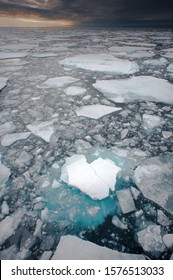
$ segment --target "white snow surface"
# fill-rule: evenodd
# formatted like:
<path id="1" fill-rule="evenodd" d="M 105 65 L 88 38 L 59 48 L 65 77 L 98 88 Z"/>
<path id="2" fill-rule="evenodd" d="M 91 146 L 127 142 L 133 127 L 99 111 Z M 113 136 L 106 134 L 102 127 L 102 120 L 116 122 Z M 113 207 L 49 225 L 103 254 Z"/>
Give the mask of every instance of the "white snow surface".
<path id="1" fill-rule="evenodd" d="M 62 77 L 58 77 L 50 78 L 44 82 L 41 86 L 37 86 L 40 88 L 57 88 L 62 87 L 75 82 L 79 81 L 80 80 L 69 76 L 60 76 Z"/>
<path id="2" fill-rule="evenodd" d="M 124 60 L 116 58 L 112 55 L 108 54 L 83 54 L 79 55 L 78 55 L 64 59 L 59 62 L 62 65 L 77 68 L 79 68 L 91 71 L 108 73 L 109 74 L 131 74 L 135 73 L 139 71 L 139 68 L 137 64 L 128 60 Z"/>
<path id="3" fill-rule="evenodd" d="M 79 95 L 83 95 L 86 91 L 86 89 L 78 86 L 71 86 L 65 89 L 64 90 L 65 94 L 68 95 L 74 96 Z"/>
<path id="4" fill-rule="evenodd" d="M 17 133 L 7 134 L 2 138 L 1 143 L 2 146 L 9 146 L 15 142 L 20 140 L 24 140 L 28 138 L 31 134 L 31 132 L 24 132 L 22 133 Z"/>
<path id="5" fill-rule="evenodd" d="M 53 124 L 55 120 L 51 120 L 53 121 L 44 121 L 46 122 L 35 123 L 27 125 L 27 128 L 35 135 L 41 138 L 47 142 L 49 143 L 52 133 L 53 135 L 54 129 Z"/>
<path id="6" fill-rule="evenodd" d="M 0 90 L 1 90 L 6 86 L 8 79 L 9 78 L 0 77 Z"/>
<path id="7" fill-rule="evenodd" d="M 129 260 L 144 260 L 145 258 L 144 256 L 135 254 L 122 253 L 105 247 L 100 246 L 88 241 L 83 240 L 75 236 L 67 235 L 66 236 L 62 236 L 55 252 L 52 258 L 52 260 L 114 260 L 112 259 L 119 260 L 124 260 L 122 259 Z"/>
<path id="8" fill-rule="evenodd" d="M 126 103 L 137 100 L 143 100 L 161 102 L 168 104 L 173 104 L 173 85 L 166 80 L 153 77 L 149 76 L 137 76 L 126 79 L 114 80 L 97 80 L 93 85 L 93 87 L 100 91 L 107 98 L 116 102 L 122 103 Z"/>
<path id="9" fill-rule="evenodd" d="M 109 196 L 109 191 L 115 189 L 116 179 L 118 172 L 122 169 L 115 165 L 113 161 L 106 159 L 98 158 L 91 163 L 90 164 L 86 161 L 86 157 L 83 155 L 75 155 L 70 158 L 66 160 L 66 164 L 63 166 L 61 174 L 61 180 L 67 183 L 71 186 L 80 189 L 84 193 L 91 197 L 92 199 L 96 199 L 100 200 L 105 198 Z"/>
<path id="10" fill-rule="evenodd" d="M 78 116 L 82 116 L 94 119 L 98 119 L 104 116 L 112 113 L 115 112 L 122 110 L 122 108 L 118 107 L 107 106 L 98 104 L 97 105 L 93 105 L 83 106 L 75 110 L 75 111 Z"/>

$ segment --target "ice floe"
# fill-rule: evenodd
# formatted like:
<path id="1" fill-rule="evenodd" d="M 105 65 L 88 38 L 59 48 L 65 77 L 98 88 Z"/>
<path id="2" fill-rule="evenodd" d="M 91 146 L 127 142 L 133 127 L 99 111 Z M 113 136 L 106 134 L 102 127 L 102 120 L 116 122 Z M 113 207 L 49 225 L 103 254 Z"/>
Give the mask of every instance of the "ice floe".
<path id="1" fill-rule="evenodd" d="M 0 125 L 0 136 L 2 136 L 8 133 L 11 133 L 15 131 L 16 127 L 12 121 L 8 122 L 6 122 Z"/>
<path id="2" fill-rule="evenodd" d="M 137 186 L 146 198 L 147 198 L 153 201 L 162 207 L 170 213 L 173 214 L 173 205 L 172 201 L 173 195 L 173 158 L 172 154 L 167 153 L 162 155 L 145 160 L 142 164 L 137 167 L 134 172 L 134 181 Z"/>
<path id="3" fill-rule="evenodd" d="M 6 86 L 8 79 L 9 78 L 0 77 L 0 91 Z"/>
<path id="4" fill-rule="evenodd" d="M 68 235 L 61 237 L 61 238 L 56 250 L 52 258 L 52 260 L 101 260 L 114 260 L 112 259 L 119 260 L 145 260 L 145 257 L 141 255 L 124 253 L 119 252 L 115 250 L 112 250 L 108 248 L 100 246 L 91 242 L 83 240 L 75 236 Z"/>
<path id="5" fill-rule="evenodd" d="M 24 140 L 28 138 L 31 134 L 31 132 L 22 132 L 24 133 L 19 133 L 7 134 L 2 138 L 1 143 L 2 146 L 9 146 L 13 144 L 15 142 L 20 140 Z"/>
<path id="6" fill-rule="evenodd" d="M 0 59 L 8 59 L 21 58 L 25 57 L 29 54 L 21 52 L 15 53 L 16 52 L 11 52 L 5 53 L 7 52 L 4 52 L 0 53 Z"/>
<path id="7" fill-rule="evenodd" d="M 82 116 L 95 119 L 98 119 L 104 116 L 112 113 L 115 112 L 122 110 L 122 108 L 118 107 L 107 106 L 98 104 L 97 105 L 93 105 L 83 106 L 75 110 L 75 111 L 78 116 Z"/>
<path id="8" fill-rule="evenodd" d="M 11 174 L 11 172 L 9 168 L 2 164 L 0 164 L 0 186 L 7 182 L 7 181 L 9 178 Z"/>
<path id="9" fill-rule="evenodd" d="M 76 188 L 80 189 L 84 193 L 91 197 L 93 199 L 97 199 L 101 200 L 109 196 L 109 192 L 115 189 L 116 179 L 117 175 L 121 169 L 121 168 L 115 165 L 111 160 L 99 158 L 95 160 L 89 164 L 86 159 L 85 155 L 75 155 L 70 158 L 66 159 L 66 162 L 62 169 L 61 175 L 61 179 L 69 185 Z"/>
<path id="10" fill-rule="evenodd" d="M 173 85 L 166 80 L 153 77 L 149 76 L 139 76 L 133 77 L 127 79 L 113 80 L 97 80 L 92 86 L 104 94 L 104 96 L 113 101 L 120 103 L 125 103 L 137 100 L 145 100 L 152 101 L 161 102 L 169 104 L 173 104 Z"/>
<path id="11" fill-rule="evenodd" d="M 87 89 L 77 86 L 72 86 L 70 87 L 69 87 L 65 89 L 64 90 L 65 94 L 68 95 L 74 96 L 78 95 L 82 95 L 85 94 L 86 90 Z"/>
<path id="12" fill-rule="evenodd" d="M 154 54 L 150 49 L 145 47 L 131 46 L 112 46 L 114 47 L 110 47 L 109 50 L 110 52 L 117 56 L 122 56 L 126 57 L 139 58 L 151 57 L 155 55 Z"/>
<path id="13" fill-rule="evenodd" d="M 129 189 L 126 189 L 122 190 L 116 191 L 116 194 L 118 198 L 119 204 L 124 215 L 125 214 L 132 212 L 136 210 L 135 206 L 131 193 Z"/>
<path id="14" fill-rule="evenodd" d="M 59 62 L 61 65 L 66 66 L 84 69 L 86 70 L 98 72 L 103 72 L 111 74 L 132 74 L 138 72 L 139 68 L 137 64 L 128 60 L 124 60 L 116 58 L 112 55 L 108 54 L 85 54 L 81 55 L 78 55 L 64 59 Z"/>
<path id="15" fill-rule="evenodd" d="M 167 71 L 173 73 L 173 63 L 172 63 L 167 67 Z"/>
<path id="16" fill-rule="evenodd" d="M 155 66 L 160 67 L 161 66 L 165 66 L 169 63 L 166 58 L 160 57 L 162 58 L 156 59 L 145 60 L 143 63 L 144 65 Z"/>
<path id="17" fill-rule="evenodd" d="M 37 87 L 44 88 L 57 88 L 65 86 L 69 84 L 71 84 L 80 80 L 69 76 L 60 76 L 62 77 L 58 77 L 50 78 L 44 82 L 41 86 L 39 86 Z"/>
<path id="18" fill-rule="evenodd" d="M 142 118 L 143 120 L 143 126 L 145 130 L 150 131 L 155 128 L 161 126 L 163 123 L 163 119 L 162 121 L 161 117 L 154 115 L 147 114 L 143 114 Z"/>
<path id="19" fill-rule="evenodd" d="M 49 143 L 50 141 L 51 135 L 53 134 L 54 130 L 53 124 L 55 120 L 51 120 L 53 121 L 48 121 L 36 123 L 31 124 L 27 125 L 27 128 L 35 135 L 41 138 L 47 142 Z"/>

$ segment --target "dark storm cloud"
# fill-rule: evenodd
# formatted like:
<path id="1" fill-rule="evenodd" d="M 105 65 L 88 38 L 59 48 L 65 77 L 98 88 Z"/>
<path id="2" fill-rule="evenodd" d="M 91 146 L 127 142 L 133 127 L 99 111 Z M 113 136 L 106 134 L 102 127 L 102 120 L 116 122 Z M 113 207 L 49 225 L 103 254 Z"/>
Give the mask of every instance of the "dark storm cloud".
<path id="1" fill-rule="evenodd" d="M 95 21 L 100 20 L 109 21 L 146 20 L 173 20 L 173 1 L 171 0 L 105 0 L 22 0 L 0 0 L 0 9 L 1 13 L 8 14 L 15 14 L 19 15 L 24 14 L 29 16 L 34 15 L 46 18 L 53 19 L 59 19 L 63 18 L 72 19 L 76 19 L 80 21 Z"/>

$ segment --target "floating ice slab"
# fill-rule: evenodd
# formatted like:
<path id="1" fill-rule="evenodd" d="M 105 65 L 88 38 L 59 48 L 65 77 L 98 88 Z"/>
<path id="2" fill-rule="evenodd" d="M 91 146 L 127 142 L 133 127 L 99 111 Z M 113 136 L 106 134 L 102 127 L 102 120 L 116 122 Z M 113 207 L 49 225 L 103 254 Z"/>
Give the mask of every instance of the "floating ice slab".
<path id="1" fill-rule="evenodd" d="M 40 86 L 38 87 L 43 88 L 57 88 L 65 86 L 69 84 L 71 84 L 77 81 L 78 81 L 80 80 L 69 76 L 62 76 L 60 77 L 50 78 L 46 81 Z"/>
<path id="2" fill-rule="evenodd" d="M 136 210 L 135 206 L 131 193 L 129 189 L 126 189 L 122 190 L 116 191 L 116 195 L 117 195 L 120 206 L 123 213 L 124 214 L 126 214 L 132 212 Z"/>
<path id="3" fill-rule="evenodd" d="M 161 117 L 153 115 L 147 114 L 143 114 L 143 126 L 145 130 L 150 131 L 155 128 L 162 125 L 163 123 L 162 119 L 161 118 Z"/>
<path id="4" fill-rule="evenodd" d="M 23 215 L 23 212 L 21 211 L 17 211 L 19 212 L 16 212 L 10 216 L 8 216 L 3 220 L 0 223 L 0 229 L 1 227 L 0 234 L 0 245 L 2 245 L 9 237 L 15 233 L 15 231 L 18 227 L 20 223 L 21 219 Z"/>
<path id="5" fill-rule="evenodd" d="M 0 136 L 2 136 L 8 133 L 11 133 L 15 131 L 16 127 L 12 121 L 8 122 L 7 122 L 0 125 Z"/>
<path id="6" fill-rule="evenodd" d="M 78 86 L 73 86 L 69 87 L 65 89 L 64 90 L 65 94 L 68 95 L 74 96 L 77 95 L 83 95 L 86 91 L 86 89 Z"/>
<path id="7" fill-rule="evenodd" d="M 51 135 L 53 134 L 54 130 L 53 124 L 55 120 L 51 120 L 53 121 L 48 121 L 44 122 L 31 124 L 27 125 L 27 128 L 35 135 L 41 138 L 47 142 L 49 143 L 50 141 Z"/>
<path id="8" fill-rule="evenodd" d="M 112 53 L 117 56 L 121 56 L 137 58 L 150 57 L 151 57 L 155 54 L 148 48 L 136 46 L 113 46 L 115 47 L 110 47 L 109 50 Z"/>
<path id="9" fill-rule="evenodd" d="M 8 79 L 9 78 L 0 77 L 0 90 L 1 90 L 6 86 Z"/>
<path id="10" fill-rule="evenodd" d="M 54 57 L 59 55 L 55 53 L 34 53 L 29 55 L 35 58 L 41 58 Z"/>
<path id="11" fill-rule="evenodd" d="M 5 166 L 6 165 L 0 164 L 0 186 L 5 183 L 6 183 L 6 182 L 9 178 L 11 174 L 11 173 L 10 169 Z"/>
<path id="12" fill-rule="evenodd" d="M 29 54 L 26 53 L 18 52 L 19 53 L 11 52 L 12 53 L 8 52 L 10 53 L 3 52 L 1 53 L 0 54 L 0 59 L 7 59 L 20 58 L 25 57 Z"/>
<path id="13" fill-rule="evenodd" d="M 52 258 L 52 260 L 145 260 L 144 256 L 135 254 L 132 254 L 122 253 L 115 250 L 112 250 L 108 248 L 100 246 L 88 241 L 83 240 L 75 236 L 68 235 L 61 237 L 61 238 L 56 250 Z"/>
<path id="14" fill-rule="evenodd" d="M 83 106 L 81 107 L 76 110 L 76 114 L 79 116 L 82 116 L 95 119 L 98 119 L 104 116 L 112 113 L 115 112 L 122 110 L 122 108 L 118 107 L 114 107 L 102 105 L 97 104 L 99 105 L 95 105 Z"/>
<path id="15" fill-rule="evenodd" d="M 171 64 L 167 67 L 167 71 L 173 73 L 173 63 Z"/>
<path id="16" fill-rule="evenodd" d="M 173 195 L 173 155 L 168 153 L 169 154 L 162 155 L 146 160 L 140 165 L 137 167 L 134 173 L 134 181 L 137 186 L 144 195 L 147 198 L 153 201 L 158 204 L 165 209 L 170 213 L 173 214 L 173 205 L 172 201 Z"/>
<path id="17" fill-rule="evenodd" d="M 132 62 L 128 60 L 124 60 L 116 58 L 112 55 L 106 54 L 85 54 L 83 55 L 79 55 L 72 57 L 70 57 L 60 61 L 60 64 L 66 66 L 79 68 L 91 71 L 102 72 L 108 73 L 111 74 L 131 74 L 136 73 L 139 69 L 138 65 L 134 62 Z"/>
<path id="18" fill-rule="evenodd" d="M 96 199 L 100 200 L 105 198 L 109 196 L 109 191 L 115 189 L 116 179 L 118 172 L 122 169 L 117 166 L 111 160 L 99 158 L 95 160 L 90 164 L 86 161 L 86 157 L 83 155 L 76 155 L 66 160 L 66 163 L 62 169 L 61 176 L 61 180 L 62 180 L 71 186 L 80 189 L 84 193 L 91 197 L 92 199 Z"/>
<path id="19" fill-rule="evenodd" d="M 31 134 L 31 132 L 22 132 L 24 133 L 19 133 L 7 134 L 2 138 L 1 143 L 2 146 L 9 146 L 13 144 L 15 142 L 20 140 L 24 140 L 28 138 Z"/>
<path id="20" fill-rule="evenodd" d="M 94 83 L 93 86 L 102 93 L 109 99 L 121 103 L 125 103 L 137 100 L 145 100 L 152 101 L 161 102 L 169 104 L 173 104 L 173 85 L 166 80 L 148 76 L 139 76 L 131 78 L 118 80 L 99 80 Z"/>
<path id="21" fill-rule="evenodd" d="M 165 66 L 169 63 L 168 62 L 165 58 L 161 57 L 162 58 L 156 59 L 145 60 L 143 63 L 144 65 L 155 66 Z"/>

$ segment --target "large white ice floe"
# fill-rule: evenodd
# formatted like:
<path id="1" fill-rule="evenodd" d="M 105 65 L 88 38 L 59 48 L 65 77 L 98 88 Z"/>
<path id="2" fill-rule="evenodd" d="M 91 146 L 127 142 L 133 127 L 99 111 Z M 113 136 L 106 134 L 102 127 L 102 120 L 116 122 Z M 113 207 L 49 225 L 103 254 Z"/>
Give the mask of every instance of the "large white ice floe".
<path id="1" fill-rule="evenodd" d="M 50 78 L 44 82 L 41 86 L 37 86 L 40 88 L 57 88 L 65 86 L 69 84 L 71 84 L 80 80 L 69 76 L 60 76 L 62 77 L 58 77 Z"/>
<path id="2" fill-rule="evenodd" d="M 0 90 L 1 90 L 6 86 L 8 79 L 9 78 L 0 77 Z"/>
<path id="3" fill-rule="evenodd" d="M 169 104 L 173 104 L 173 85 L 166 80 L 153 77 L 149 76 L 137 76 L 126 79 L 112 80 L 97 80 L 92 86 L 104 94 L 104 96 L 113 101 L 120 103 L 126 103 L 137 100 L 143 100 L 161 102 Z"/>
<path id="4" fill-rule="evenodd" d="M 53 121 L 48 121 L 36 123 L 31 124 L 27 125 L 27 128 L 35 135 L 41 138 L 47 142 L 49 143 L 50 141 L 51 135 L 52 135 L 54 131 L 54 127 L 53 124 L 55 120 L 51 120 Z"/>
<path id="5" fill-rule="evenodd" d="M 1 143 L 2 146 L 9 146 L 16 142 L 17 141 L 24 140 L 28 138 L 31 134 L 31 132 L 23 132 L 21 133 L 17 133 L 7 134 L 2 138 Z"/>
<path id="6" fill-rule="evenodd" d="M 82 55 L 78 55 L 71 57 L 65 59 L 60 61 L 60 64 L 65 66 L 78 68 L 87 70 L 91 71 L 108 73 L 109 74 L 132 74 L 138 72 L 139 68 L 137 64 L 128 60 L 124 60 L 116 58 L 112 55 L 108 54 L 84 54 Z"/>
<path id="7" fill-rule="evenodd" d="M 173 154 L 168 153 L 149 159 L 145 160 L 142 164 L 137 167 L 134 172 L 134 182 L 144 195 L 147 198 L 153 201 L 162 207 L 170 213 L 173 214 L 173 205 L 172 201 L 173 197 Z"/>
<path id="8" fill-rule="evenodd" d="M 145 257 L 141 255 L 133 254 L 123 253 L 104 247 L 98 245 L 88 241 L 83 240 L 75 236 L 67 235 L 62 237 L 61 237 L 60 241 L 54 254 L 52 258 L 52 260 L 133 260 L 145 260 Z"/>
<path id="9" fill-rule="evenodd" d="M 104 116 L 112 113 L 115 112 L 122 110 L 122 108 L 118 107 L 107 106 L 98 104 L 97 105 L 93 105 L 83 106 L 75 110 L 75 111 L 78 116 L 82 116 L 95 119 L 98 119 Z"/>
<path id="10" fill-rule="evenodd" d="M 106 159 L 98 158 L 89 164 L 86 159 L 85 155 L 75 155 L 70 158 L 66 159 L 66 162 L 62 169 L 61 175 L 61 179 L 69 185 L 76 188 L 80 189 L 84 193 L 91 197 L 92 199 L 96 199 L 100 200 L 105 198 L 109 196 L 110 190 L 114 191 L 115 189 L 116 179 L 117 175 L 121 169 L 121 168 L 115 165 L 113 161 Z"/>

